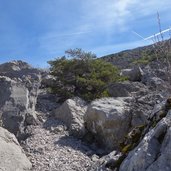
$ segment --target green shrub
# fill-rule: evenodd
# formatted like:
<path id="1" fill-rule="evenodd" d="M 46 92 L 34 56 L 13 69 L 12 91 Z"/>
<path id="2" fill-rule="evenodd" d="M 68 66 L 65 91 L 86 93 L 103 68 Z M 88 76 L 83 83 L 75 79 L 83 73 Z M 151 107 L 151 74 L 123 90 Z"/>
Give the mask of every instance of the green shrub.
<path id="1" fill-rule="evenodd" d="M 135 59 L 131 62 L 134 64 L 140 64 L 144 65 L 148 64 L 154 60 L 155 60 L 155 57 L 154 50 L 150 50 L 152 49 L 148 50 L 144 50 L 141 54 L 141 57 L 137 59 Z"/>
<path id="2" fill-rule="evenodd" d="M 80 97 L 88 101 L 98 98 L 109 96 L 109 94 L 107 88 L 110 83 L 123 80 L 126 79 L 120 76 L 119 75 L 119 71 L 116 67 L 109 63 L 96 58 L 96 56 L 90 52 L 85 52 L 80 49 L 76 49 L 72 50 L 69 50 L 65 52 L 67 56 L 68 57 L 64 56 L 48 62 L 51 65 L 50 70 L 52 75 L 55 76 L 56 80 L 56 85 L 53 87 L 51 87 L 52 91 L 53 92 L 59 95 L 64 100 L 71 97 L 76 96 Z"/>

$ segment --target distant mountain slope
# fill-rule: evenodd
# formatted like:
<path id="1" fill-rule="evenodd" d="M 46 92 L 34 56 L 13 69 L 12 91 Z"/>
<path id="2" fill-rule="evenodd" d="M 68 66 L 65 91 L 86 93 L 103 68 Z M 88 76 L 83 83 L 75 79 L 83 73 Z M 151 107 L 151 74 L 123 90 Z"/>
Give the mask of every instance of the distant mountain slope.
<path id="1" fill-rule="evenodd" d="M 108 55 L 101 57 L 103 59 L 108 62 L 110 62 L 115 65 L 119 67 L 120 68 L 126 68 L 132 65 L 133 61 L 137 60 L 144 57 L 145 55 L 145 53 L 153 53 L 153 46 L 151 45 L 148 46 L 140 47 L 134 49 L 122 51 L 118 53 Z"/>
<path id="2" fill-rule="evenodd" d="M 155 55 L 156 47 L 155 48 L 153 44 L 152 45 L 144 46 L 145 47 L 140 47 L 133 49 L 122 51 L 118 53 L 107 55 L 100 58 L 104 59 L 106 61 L 111 63 L 119 67 L 120 68 L 128 68 L 133 65 L 135 65 L 137 61 L 141 60 L 142 61 L 138 64 L 142 64 L 149 61 L 146 60 L 149 60 L 149 57 L 154 59 Z M 170 39 L 163 42 L 162 41 L 162 45 L 167 46 L 168 44 L 171 48 L 171 39 Z"/>

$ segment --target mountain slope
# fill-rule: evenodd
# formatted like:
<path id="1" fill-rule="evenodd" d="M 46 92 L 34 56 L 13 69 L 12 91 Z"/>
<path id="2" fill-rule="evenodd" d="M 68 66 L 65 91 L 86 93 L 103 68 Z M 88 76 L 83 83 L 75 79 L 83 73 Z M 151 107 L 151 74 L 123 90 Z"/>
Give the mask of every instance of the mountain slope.
<path id="1" fill-rule="evenodd" d="M 149 60 L 153 59 L 156 57 L 156 53 L 158 53 L 159 58 L 161 56 L 169 50 L 170 50 L 171 46 L 171 39 L 168 39 L 168 40 L 161 42 L 157 42 L 154 44 L 142 47 L 140 47 L 133 49 L 122 51 L 114 54 L 110 54 L 102 57 L 100 58 L 115 65 L 119 67 L 120 68 L 128 68 L 132 66 L 137 63 L 141 65 L 145 64 L 149 62 Z M 163 52 L 164 51 L 166 52 Z"/>

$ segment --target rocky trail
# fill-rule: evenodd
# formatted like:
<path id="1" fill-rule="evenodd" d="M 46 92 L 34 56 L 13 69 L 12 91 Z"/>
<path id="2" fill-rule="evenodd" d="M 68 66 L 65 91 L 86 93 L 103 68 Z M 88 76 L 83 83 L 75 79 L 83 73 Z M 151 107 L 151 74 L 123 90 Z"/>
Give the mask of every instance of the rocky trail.
<path id="1" fill-rule="evenodd" d="M 69 135 L 69 132 L 65 124 L 56 118 L 54 116 L 54 109 L 60 105 L 55 102 L 55 96 L 51 94 L 47 93 L 46 89 L 40 89 L 37 101 L 36 110 L 36 115 L 38 116 L 39 124 L 27 126 L 27 132 L 29 132 L 29 138 L 22 142 L 22 146 L 32 164 L 32 170 L 35 171 L 86 171 L 89 169 L 93 162 L 91 158 L 95 152 L 95 150 L 90 149 L 87 143 L 81 142 L 81 139 Z"/>
<path id="2" fill-rule="evenodd" d="M 80 140 L 68 135 L 68 133 L 65 129 L 65 126 L 59 123 L 61 122 L 58 121 L 53 119 L 55 118 L 51 118 L 43 124 L 36 126 L 32 127 L 32 136 L 27 139 L 22 145 L 27 155 L 33 166 L 33 171 L 66 171 L 66 170 L 70 171 L 74 170 L 75 171 L 87 171 L 90 166 L 92 165 L 92 161 L 90 157 L 93 153 L 93 152 L 89 147 L 84 144 Z"/>

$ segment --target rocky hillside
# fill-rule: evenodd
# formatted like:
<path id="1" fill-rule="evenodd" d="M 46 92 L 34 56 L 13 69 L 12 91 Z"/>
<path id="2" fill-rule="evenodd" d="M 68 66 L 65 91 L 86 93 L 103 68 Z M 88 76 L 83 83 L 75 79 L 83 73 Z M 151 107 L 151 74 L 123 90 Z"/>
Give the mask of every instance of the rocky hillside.
<path id="1" fill-rule="evenodd" d="M 171 46 L 171 39 L 169 39 L 164 41 L 154 42 L 156 43 L 151 45 L 140 47 L 133 49 L 122 51 L 118 53 L 107 55 L 100 58 L 104 59 L 106 61 L 111 63 L 117 66 L 122 69 L 125 68 L 133 67 L 135 64 L 139 64 L 139 65 L 143 66 L 150 62 L 153 58 L 156 58 L 156 53 L 158 56 L 159 57 L 163 57 L 163 54 L 169 50 Z"/>
<path id="2" fill-rule="evenodd" d="M 127 58 L 120 58 L 121 63 L 116 65 L 124 66 L 121 70 L 121 75 L 127 76 L 128 81 L 113 83 L 108 87 L 111 97 L 98 99 L 88 103 L 77 97 L 67 100 L 62 104 L 58 102 L 59 97 L 49 92 L 47 88 L 55 82 L 54 78 L 50 76 L 48 72 L 34 68 L 22 61 L 14 61 L 6 63 L 0 65 L 0 149 L 0 170 L 5 171 L 72 171 L 171 171 L 171 119 L 170 76 L 166 66 L 160 62 L 160 67 L 155 60 L 141 67 L 136 65 L 125 65 L 130 62 Z"/>

